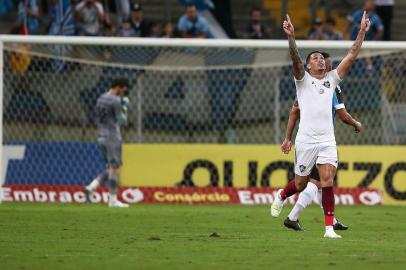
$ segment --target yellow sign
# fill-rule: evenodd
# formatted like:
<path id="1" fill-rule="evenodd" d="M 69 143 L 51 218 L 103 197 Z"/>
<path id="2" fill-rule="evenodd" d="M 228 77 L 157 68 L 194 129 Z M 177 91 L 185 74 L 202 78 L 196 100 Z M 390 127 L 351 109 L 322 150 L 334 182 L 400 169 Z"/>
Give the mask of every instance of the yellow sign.
<path id="1" fill-rule="evenodd" d="M 278 145 L 195 145 L 123 145 L 123 158 L 124 164 L 121 175 L 122 185 L 129 186 L 161 186 L 192 185 L 202 187 L 206 186 L 233 187 L 261 186 L 282 187 L 286 185 L 287 181 L 293 177 L 294 150 L 288 155 L 283 154 Z M 337 174 L 337 183 L 339 187 L 356 187 L 361 186 L 381 189 L 384 193 L 384 204 L 401 204 L 406 205 L 406 147 L 398 146 L 338 146 L 340 167 Z"/>

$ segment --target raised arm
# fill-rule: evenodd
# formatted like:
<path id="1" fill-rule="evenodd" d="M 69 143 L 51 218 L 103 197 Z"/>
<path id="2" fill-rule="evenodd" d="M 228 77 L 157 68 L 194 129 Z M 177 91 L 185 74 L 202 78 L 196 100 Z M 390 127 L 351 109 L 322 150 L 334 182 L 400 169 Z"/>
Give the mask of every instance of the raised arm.
<path id="1" fill-rule="evenodd" d="M 336 111 L 337 115 L 341 121 L 348 125 L 350 125 L 354 127 L 356 133 L 358 133 L 362 131 L 362 124 L 351 116 L 345 108 L 343 108 Z"/>
<path id="2" fill-rule="evenodd" d="M 305 73 L 304 66 L 300 57 L 297 46 L 295 40 L 294 32 L 294 28 L 292 23 L 289 17 L 289 15 L 286 15 L 286 19 L 283 23 L 283 28 L 288 37 L 289 45 L 290 56 L 291 56 L 293 67 L 293 73 L 294 77 L 298 80 L 300 80 L 304 77 Z"/>
<path id="3" fill-rule="evenodd" d="M 281 149 L 283 153 L 287 154 L 290 152 L 292 144 L 291 142 L 293 130 L 294 130 L 296 123 L 300 116 L 300 110 L 297 101 L 295 101 L 289 114 L 289 116 L 286 133 L 285 138 L 281 146 Z"/>
<path id="4" fill-rule="evenodd" d="M 370 24 L 371 24 L 369 19 L 366 14 L 366 11 L 364 11 L 361 22 L 360 29 L 360 30 L 354 43 L 346 55 L 338 66 L 337 69 L 338 76 L 341 78 L 344 78 L 350 68 L 356 59 L 359 53 L 362 43 L 364 40 L 366 32 L 369 30 Z"/>

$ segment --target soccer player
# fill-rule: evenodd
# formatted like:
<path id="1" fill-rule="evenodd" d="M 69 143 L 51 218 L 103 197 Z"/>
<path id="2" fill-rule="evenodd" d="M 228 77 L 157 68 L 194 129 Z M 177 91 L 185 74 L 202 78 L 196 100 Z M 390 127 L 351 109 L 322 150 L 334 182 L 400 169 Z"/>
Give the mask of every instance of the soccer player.
<path id="1" fill-rule="evenodd" d="M 116 194 L 119 183 L 119 178 L 120 168 L 122 164 L 121 153 L 122 155 L 122 138 L 120 130 L 120 126 L 127 124 L 128 113 L 127 115 L 129 100 L 124 95 L 128 90 L 128 80 L 124 78 L 119 78 L 114 80 L 113 81 L 110 90 L 99 97 L 97 101 L 95 109 L 96 113 L 96 119 L 98 134 L 97 140 L 102 151 L 107 167 L 106 171 L 103 172 L 90 183 L 85 189 L 87 200 L 90 201 L 90 195 L 96 188 L 105 182 L 107 182 L 109 189 L 109 199 L 108 206 L 112 207 L 127 208 L 129 205 L 119 201 Z"/>
<path id="2" fill-rule="evenodd" d="M 271 216 L 278 217 L 282 211 L 284 200 L 297 192 L 301 191 L 306 187 L 312 167 L 317 164 L 322 190 L 322 202 L 325 218 L 325 238 L 342 238 L 333 230 L 334 210 L 334 204 L 333 181 L 338 163 L 337 153 L 331 109 L 334 90 L 344 77 L 358 56 L 362 43 L 370 26 L 369 20 L 364 11 L 357 38 L 347 54 L 342 60 L 336 69 L 327 72 L 323 55 L 319 51 L 311 52 L 306 59 L 306 63 L 309 73 L 305 70 L 296 45 L 294 34 L 294 27 L 288 15 L 283 24 L 283 28 L 288 37 L 290 53 L 293 65 L 293 72 L 300 111 L 301 120 L 295 142 L 295 181 L 289 182 L 285 189 L 279 190 L 271 208 Z"/>
<path id="3" fill-rule="evenodd" d="M 305 189 L 301 192 L 295 205 L 284 222 L 284 225 L 288 228 L 298 231 L 304 230 L 298 219 L 300 214 L 306 207 L 312 203 L 313 199 L 317 196 L 317 200 L 321 207 L 321 194 L 320 177 L 318 173 L 316 165 L 314 165 L 310 174 L 310 180 Z M 342 95 L 341 89 L 338 85 L 333 96 L 333 105 L 332 109 L 333 115 L 333 120 L 336 113 L 340 119 L 343 122 L 354 127 L 357 133 L 362 130 L 362 124 L 356 120 L 346 111 Z M 288 124 L 285 138 L 281 146 L 282 151 L 286 154 L 290 153 L 292 142 L 291 144 L 292 133 L 300 114 L 300 109 L 297 101 L 295 101 L 289 115 Z M 332 62 L 328 53 L 322 52 L 326 65 L 326 71 L 332 71 Z M 347 230 L 348 226 L 344 225 L 335 218 L 334 217 L 333 226 L 334 230 Z"/>

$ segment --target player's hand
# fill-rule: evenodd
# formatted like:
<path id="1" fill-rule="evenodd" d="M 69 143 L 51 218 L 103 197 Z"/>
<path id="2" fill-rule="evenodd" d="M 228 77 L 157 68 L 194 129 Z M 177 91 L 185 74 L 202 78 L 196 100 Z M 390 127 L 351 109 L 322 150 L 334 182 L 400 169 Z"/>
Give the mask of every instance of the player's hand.
<path id="1" fill-rule="evenodd" d="M 128 106 L 130 102 L 129 98 L 127 97 L 122 97 L 122 101 L 121 99 L 122 103 L 123 106 Z"/>
<path id="2" fill-rule="evenodd" d="M 286 18 L 283 23 L 283 29 L 285 33 L 289 36 L 294 35 L 294 28 L 292 23 L 288 14 L 287 13 Z"/>
<path id="3" fill-rule="evenodd" d="M 125 112 L 129 109 L 128 108 L 130 101 L 128 97 L 122 97 L 121 101 L 122 105 L 123 112 L 124 110 Z"/>
<path id="4" fill-rule="evenodd" d="M 355 132 L 358 133 L 360 133 L 362 131 L 363 127 L 361 123 L 357 121 L 355 123 L 354 129 L 355 127 Z"/>
<path id="5" fill-rule="evenodd" d="M 281 149 L 284 154 L 289 154 L 289 153 L 291 150 L 292 145 L 291 141 L 286 138 L 285 138 L 281 146 Z"/>
<path id="6" fill-rule="evenodd" d="M 364 33 L 368 32 L 368 31 L 370 27 L 371 23 L 368 17 L 367 18 L 366 10 L 365 12 L 364 10 L 363 15 L 361 20 L 360 31 L 363 31 Z"/>

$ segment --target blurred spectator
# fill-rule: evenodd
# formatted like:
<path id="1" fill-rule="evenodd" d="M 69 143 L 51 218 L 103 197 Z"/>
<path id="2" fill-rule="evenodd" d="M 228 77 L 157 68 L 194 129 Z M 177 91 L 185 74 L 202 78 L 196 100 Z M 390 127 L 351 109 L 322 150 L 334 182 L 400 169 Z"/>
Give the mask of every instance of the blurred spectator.
<path id="1" fill-rule="evenodd" d="M 110 37 L 116 36 L 116 29 L 115 25 L 108 21 L 105 21 L 103 24 L 103 36 Z"/>
<path id="2" fill-rule="evenodd" d="M 180 0 L 181 4 L 185 6 L 189 4 L 193 4 L 197 9 L 198 10 L 200 11 L 209 9 L 213 9 L 214 8 L 214 4 L 212 0 Z"/>
<path id="3" fill-rule="evenodd" d="M 171 38 L 175 37 L 174 27 L 172 23 L 171 22 L 167 22 L 164 24 L 162 37 L 165 38 Z"/>
<path id="4" fill-rule="evenodd" d="M 118 31 L 117 35 L 121 37 L 133 37 L 137 34 L 136 33 L 133 27 L 132 29 L 131 20 L 129 19 L 125 19 L 127 20 L 123 20 L 121 26 Z"/>
<path id="5" fill-rule="evenodd" d="M 12 0 L 3 0 L 1 1 L 0 2 L 0 16 L 1 16 L 7 13 L 12 7 Z"/>
<path id="6" fill-rule="evenodd" d="M 50 35 L 74 35 L 74 24 L 72 10 L 70 4 L 70 0 L 48 0 L 48 10 L 49 24 L 47 28 L 48 29 L 47 33 Z"/>
<path id="7" fill-rule="evenodd" d="M 11 71 L 15 74 L 23 75 L 29 68 L 32 60 L 31 49 L 31 44 L 18 43 L 16 44 L 12 44 L 12 51 L 9 55 L 9 59 L 4 63 L 10 65 L 10 67 Z M 16 35 L 20 33 L 20 27 L 14 27 L 9 34 Z"/>
<path id="8" fill-rule="evenodd" d="M 15 45 L 18 51 L 12 52 L 10 55 L 10 67 L 13 72 L 17 74 L 24 74 L 28 69 L 31 63 L 32 58 L 30 50 L 31 50 L 31 46 L 28 44 L 18 44 L 20 45 Z"/>
<path id="9" fill-rule="evenodd" d="M 316 18 L 313 22 L 312 27 L 309 32 L 308 35 L 308 40 L 326 40 L 328 39 L 323 30 L 323 23 L 321 19 L 320 18 Z"/>
<path id="10" fill-rule="evenodd" d="M 148 23 L 144 20 L 142 6 L 138 3 L 133 3 L 131 7 L 131 20 L 132 26 L 135 32 L 135 36 L 140 37 L 148 37 L 149 35 L 149 28 Z"/>
<path id="11" fill-rule="evenodd" d="M 151 23 L 151 24 L 149 37 L 156 38 L 160 38 L 162 35 L 162 29 L 161 24 L 157 22 L 155 22 Z"/>
<path id="12" fill-rule="evenodd" d="M 387 41 L 391 40 L 391 27 L 393 15 L 394 3 L 395 5 L 394 0 L 375 0 L 376 9 L 377 15 L 381 18 L 384 28 L 383 36 L 383 40 Z"/>
<path id="13" fill-rule="evenodd" d="M 333 18 L 329 18 L 325 21 L 324 30 L 324 37 L 328 40 L 343 40 L 343 33 L 337 30 L 336 27 L 336 23 L 334 19 Z"/>
<path id="14" fill-rule="evenodd" d="M 78 34 L 80 35 L 93 36 L 97 36 L 101 34 L 101 24 L 104 20 L 104 12 L 102 4 L 94 0 L 83 0 L 78 4 L 76 5 L 75 9 L 77 21 Z"/>
<path id="15" fill-rule="evenodd" d="M 18 3 L 18 25 L 20 28 L 20 34 L 38 34 L 39 20 L 39 9 L 36 0 L 19 0 Z"/>
<path id="16" fill-rule="evenodd" d="M 348 28 L 351 40 L 355 40 L 358 34 L 362 17 L 364 10 L 366 11 L 369 18 L 371 22 L 370 30 L 366 33 L 365 40 L 381 40 L 383 33 L 383 25 L 379 17 L 375 12 L 375 7 L 374 0 L 365 0 L 363 8 L 358 9 L 347 17 L 348 21 Z"/>
<path id="17" fill-rule="evenodd" d="M 72 36 L 75 34 L 74 29 L 74 24 L 73 17 L 70 0 L 47 0 L 47 8 L 46 10 L 48 18 L 48 22 L 47 31 L 48 35 L 59 35 Z M 65 70 L 68 66 L 67 62 L 59 59 L 66 56 L 67 52 L 71 50 L 71 45 L 56 45 L 54 46 L 49 46 L 55 58 L 49 59 L 49 64 L 53 72 L 61 72 Z"/>
<path id="18" fill-rule="evenodd" d="M 331 0 L 311 0 L 310 3 L 310 10 L 311 20 L 313 21 L 317 18 L 317 14 L 318 10 L 320 7 L 321 5 L 324 9 L 325 13 L 325 18 L 331 18 Z"/>
<path id="19" fill-rule="evenodd" d="M 251 19 L 249 24 L 247 25 L 244 37 L 250 39 L 266 39 L 270 38 L 271 29 L 262 22 L 262 13 L 261 9 L 257 8 L 253 8 L 251 12 Z"/>
<path id="20" fill-rule="evenodd" d="M 192 4 L 187 4 L 186 9 L 185 15 L 183 15 L 179 20 L 177 26 L 181 37 L 186 38 L 207 38 L 209 34 L 209 29 L 208 24 L 205 18 L 199 15 L 197 11 L 196 6 Z"/>
<path id="21" fill-rule="evenodd" d="M 115 0 L 116 9 L 117 21 L 117 25 L 121 25 L 122 22 L 130 18 L 130 1 L 128 0 Z"/>

